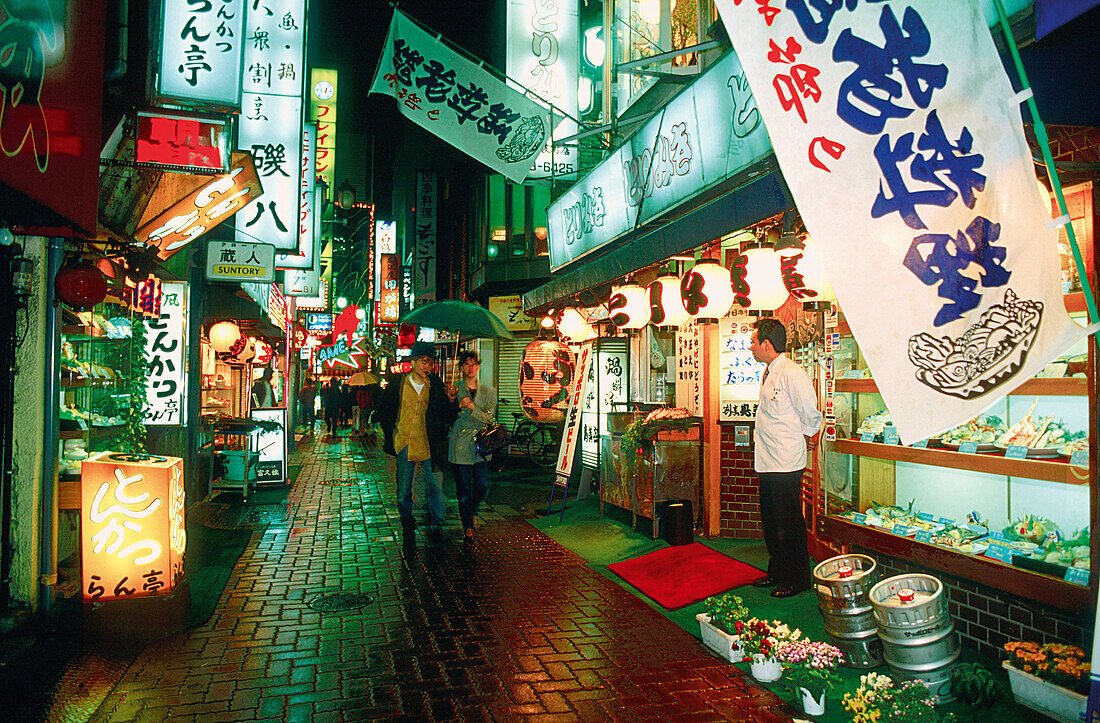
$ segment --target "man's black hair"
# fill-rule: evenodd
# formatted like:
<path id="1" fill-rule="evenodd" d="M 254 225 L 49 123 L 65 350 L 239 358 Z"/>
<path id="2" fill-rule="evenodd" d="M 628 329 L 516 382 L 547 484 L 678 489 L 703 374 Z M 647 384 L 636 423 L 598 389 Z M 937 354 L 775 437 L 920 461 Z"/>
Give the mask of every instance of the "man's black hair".
<path id="1" fill-rule="evenodd" d="M 476 352 L 468 350 L 465 350 L 459 353 L 457 360 L 458 367 L 464 366 L 466 362 L 472 359 L 476 361 L 480 364 L 480 358 Z"/>
<path id="2" fill-rule="evenodd" d="M 779 321 L 773 318 L 759 318 L 753 323 L 754 328 L 758 330 L 758 335 L 760 342 L 767 340 L 771 343 L 775 351 L 781 353 L 785 352 L 786 344 L 786 333 L 784 325 Z"/>

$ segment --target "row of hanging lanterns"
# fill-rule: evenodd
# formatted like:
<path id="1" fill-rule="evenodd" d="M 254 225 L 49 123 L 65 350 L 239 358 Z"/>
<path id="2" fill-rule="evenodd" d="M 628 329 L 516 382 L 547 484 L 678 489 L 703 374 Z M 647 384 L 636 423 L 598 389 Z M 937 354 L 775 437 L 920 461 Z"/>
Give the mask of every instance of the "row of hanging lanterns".
<path id="1" fill-rule="evenodd" d="M 255 365 L 263 366 L 270 363 L 274 355 L 274 348 L 266 341 L 245 335 L 240 329 L 237 324 L 231 321 L 221 321 L 212 325 L 208 332 L 208 338 L 213 349 L 217 352 L 227 356 L 239 362 L 250 362 Z"/>

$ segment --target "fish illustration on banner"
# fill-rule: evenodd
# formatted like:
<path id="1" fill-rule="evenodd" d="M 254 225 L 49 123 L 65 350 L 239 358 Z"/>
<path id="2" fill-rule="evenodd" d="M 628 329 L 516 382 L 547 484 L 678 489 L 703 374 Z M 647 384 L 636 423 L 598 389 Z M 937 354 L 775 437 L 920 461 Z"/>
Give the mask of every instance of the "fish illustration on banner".
<path id="1" fill-rule="evenodd" d="M 528 174 L 534 158 L 543 148 L 548 135 L 550 111 L 523 94 L 511 88 L 477 64 L 462 57 L 399 11 L 395 10 L 380 60 L 369 92 L 394 96 L 402 115 L 516 183 L 522 183 Z"/>
<path id="2" fill-rule="evenodd" d="M 1047 203 L 1040 195 L 1016 97 L 976 1 L 944 2 L 932 0 L 819 2 L 811 0 L 715 0 L 742 63 L 782 171 L 813 241 L 823 250 L 827 275 L 904 443 L 918 441 L 975 417 L 1084 337 L 1086 331 L 1064 312 L 1056 241 Z"/>

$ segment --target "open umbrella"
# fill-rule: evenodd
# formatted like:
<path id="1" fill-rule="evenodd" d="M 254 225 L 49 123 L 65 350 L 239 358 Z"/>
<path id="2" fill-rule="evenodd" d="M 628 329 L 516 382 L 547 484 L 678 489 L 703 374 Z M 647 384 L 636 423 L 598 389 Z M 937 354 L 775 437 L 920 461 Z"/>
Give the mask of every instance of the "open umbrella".
<path id="1" fill-rule="evenodd" d="M 378 383 L 380 380 L 378 376 L 369 372 L 355 372 L 347 381 L 348 386 L 366 386 L 372 384 Z"/>
<path id="2" fill-rule="evenodd" d="M 401 323 L 457 333 L 464 336 L 479 338 L 498 338 L 515 339 L 515 337 L 500 318 L 485 308 L 477 305 L 456 300 L 446 300 L 429 303 L 416 308 L 400 319 Z"/>

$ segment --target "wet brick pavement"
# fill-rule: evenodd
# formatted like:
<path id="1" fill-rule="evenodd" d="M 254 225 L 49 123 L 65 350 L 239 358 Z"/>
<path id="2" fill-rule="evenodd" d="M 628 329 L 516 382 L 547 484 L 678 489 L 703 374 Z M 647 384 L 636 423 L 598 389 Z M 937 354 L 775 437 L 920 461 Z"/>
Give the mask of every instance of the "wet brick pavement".
<path id="1" fill-rule="evenodd" d="M 252 536 L 212 617 L 204 625 L 151 647 L 139 655 L 91 719 L 96 721 L 235 720 L 351 721 L 356 720 L 575 720 L 788 721 L 791 710 L 775 696 L 755 686 L 734 667 L 711 656 L 696 639 L 525 522 L 515 511 L 515 495 L 498 494 L 474 545 L 461 543 L 452 491 L 446 541 L 434 547 L 418 535 L 413 548 L 402 546 L 395 507 L 392 459 L 343 437 L 300 446 L 295 458 L 304 466 L 282 509 L 286 514 Z M 374 602 L 346 612 L 318 613 L 308 606 L 316 597 L 339 592 L 369 594 Z"/>

